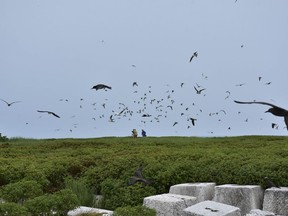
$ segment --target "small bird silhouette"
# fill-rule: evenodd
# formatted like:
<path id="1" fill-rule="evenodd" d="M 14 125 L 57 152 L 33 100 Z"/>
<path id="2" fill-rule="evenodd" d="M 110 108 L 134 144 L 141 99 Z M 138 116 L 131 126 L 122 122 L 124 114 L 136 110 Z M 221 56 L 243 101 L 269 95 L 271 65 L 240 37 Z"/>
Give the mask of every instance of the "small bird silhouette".
<path id="1" fill-rule="evenodd" d="M 194 57 L 198 57 L 198 53 L 197 52 L 198 51 L 194 52 L 189 61 L 190 63 L 192 61 Z"/>
<path id="2" fill-rule="evenodd" d="M 112 89 L 112 87 L 102 84 L 98 84 L 94 86 L 90 89 L 95 89 L 96 91 L 100 89 L 104 89 L 104 90 L 108 89 Z"/>
<path id="3" fill-rule="evenodd" d="M 59 118 L 61 117 L 53 112 L 49 111 L 45 111 L 37 110 L 37 112 L 43 113 L 47 113 L 52 115 L 58 118 Z"/>
<path id="4" fill-rule="evenodd" d="M 141 166 L 139 166 L 136 171 L 135 170 L 134 176 L 133 176 L 129 179 L 128 183 L 129 187 L 131 185 L 133 185 L 138 182 L 141 182 L 147 185 L 151 184 L 152 182 L 153 181 L 144 178 L 142 174 L 143 167 Z"/>
<path id="5" fill-rule="evenodd" d="M 201 89 L 197 89 L 194 85 L 194 89 L 195 89 L 197 94 L 201 94 L 202 91 L 207 90 L 205 88 Z"/>
<path id="6" fill-rule="evenodd" d="M 190 117 L 190 119 L 189 117 L 187 121 L 191 120 L 189 121 L 191 121 L 193 126 L 195 126 L 195 122 L 197 119 Z"/>
<path id="7" fill-rule="evenodd" d="M 0 99 L 1 100 L 7 104 L 7 106 L 11 106 L 12 104 L 22 102 L 20 101 L 16 101 L 9 103 L 6 101 L 2 99 Z"/>
<path id="8" fill-rule="evenodd" d="M 236 101 L 234 100 L 235 103 L 244 104 L 259 104 L 271 106 L 271 108 L 270 108 L 265 112 L 269 112 L 276 116 L 283 117 L 284 117 L 284 120 L 286 125 L 287 131 L 288 129 L 288 110 L 282 108 L 277 106 L 270 103 L 264 102 L 256 102 L 258 101 L 246 102 Z"/>
<path id="9" fill-rule="evenodd" d="M 133 82 L 132 86 L 135 87 L 133 86 L 138 86 L 138 84 L 135 80 L 135 82 Z"/>

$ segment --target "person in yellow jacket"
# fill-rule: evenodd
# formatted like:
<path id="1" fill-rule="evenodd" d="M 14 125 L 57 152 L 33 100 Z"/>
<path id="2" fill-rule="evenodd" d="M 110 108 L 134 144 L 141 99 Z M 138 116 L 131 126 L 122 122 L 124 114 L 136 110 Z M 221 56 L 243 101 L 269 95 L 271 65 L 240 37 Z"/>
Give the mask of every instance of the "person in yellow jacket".
<path id="1" fill-rule="evenodd" d="M 133 137 L 136 138 L 138 137 L 138 133 L 136 129 L 133 129 L 132 132 Z"/>

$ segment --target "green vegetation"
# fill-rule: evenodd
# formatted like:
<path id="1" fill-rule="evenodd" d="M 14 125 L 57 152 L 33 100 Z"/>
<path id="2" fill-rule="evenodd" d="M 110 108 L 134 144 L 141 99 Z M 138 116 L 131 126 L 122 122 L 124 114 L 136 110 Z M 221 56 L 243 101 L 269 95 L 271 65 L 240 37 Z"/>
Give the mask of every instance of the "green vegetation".
<path id="1" fill-rule="evenodd" d="M 56 212 L 60 215 L 65 215 L 70 210 L 80 205 L 103 208 L 110 210 L 117 210 L 119 215 L 129 212 L 143 211 L 148 215 L 154 215 L 147 210 L 139 209 L 144 197 L 168 192 L 171 185 L 189 182 L 215 182 L 219 184 L 233 183 L 238 184 L 251 184 L 262 185 L 264 176 L 269 176 L 273 181 L 282 186 L 288 186 L 288 137 L 254 136 L 206 138 L 192 137 L 150 137 L 134 139 L 130 137 L 113 137 L 86 139 L 45 139 L 41 140 L 16 138 L 0 142 L 0 197 L 4 199 L 6 203 L 0 203 L 0 215 L 39 215 L 44 214 L 48 215 Z M 154 184 L 148 185 L 138 183 L 129 187 L 127 183 L 139 165 L 144 166 L 143 175 L 148 179 L 152 180 Z M 95 195 L 102 195 L 102 199 L 95 202 Z"/>

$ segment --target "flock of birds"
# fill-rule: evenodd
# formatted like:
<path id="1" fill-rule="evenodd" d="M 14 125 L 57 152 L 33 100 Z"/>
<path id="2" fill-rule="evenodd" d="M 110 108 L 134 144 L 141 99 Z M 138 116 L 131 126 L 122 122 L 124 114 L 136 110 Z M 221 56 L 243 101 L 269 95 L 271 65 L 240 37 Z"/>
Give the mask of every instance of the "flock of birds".
<path id="1" fill-rule="evenodd" d="M 127 96 L 130 102 L 126 103 L 122 102 L 118 102 L 118 108 L 110 106 L 107 99 L 101 102 L 99 101 L 92 103 L 93 109 L 97 110 L 98 116 L 90 117 L 95 121 L 99 119 L 105 119 L 109 122 L 115 122 L 121 119 L 126 118 L 131 121 L 137 115 L 141 127 L 145 127 L 149 123 L 159 122 L 171 116 L 178 118 L 169 123 L 174 127 L 181 123 L 186 122 L 186 128 L 188 129 L 197 125 L 198 117 L 204 113 L 203 108 L 197 107 L 195 102 L 178 102 L 179 96 L 175 93 L 180 92 L 180 94 L 187 94 L 187 89 L 183 90 L 186 86 L 191 87 L 189 91 L 194 90 L 195 95 L 200 95 L 196 97 L 205 97 L 208 89 L 196 83 L 193 85 L 181 82 L 178 87 L 172 87 L 168 84 L 165 85 L 166 89 L 164 92 L 153 95 L 154 90 L 151 85 L 143 92 L 143 86 L 140 90 L 138 87 L 139 85 L 137 81 L 134 81 L 131 87 L 133 96 Z M 267 102 L 255 101 L 250 101 L 246 102 L 234 100 L 235 103 L 240 104 L 256 104 L 270 106 L 270 108 L 266 111 L 276 116 L 283 117 L 288 131 L 288 110 Z M 100 90 L 108 91 L 112 90 L 112 87 L 105 84 L 97 84 L 90 89 L 98 91 Z M 208 113 L 209 116 L 218 116 L 228 114 L 224 108 L 214 111 Z M 47 114 L 57 118 L 61 118 L 60 115 L 53 111 L 49 110 L 35 110 L 39 113 L 47 113 Z M 17 101 L 9 102 L 3 99 L 0 99 L 3 102 L 9 107 L 22 101 Z M 196 50 L 189 59 L 189 64 L 198 57 L 198 53 Z M 231 90 L 225 92 L 225 100 L 229 99 L 231 95 Z M 68 131 L 73 132 L 72 128 L 77 128 L 78 123 L 74 123 Z M 208 76 L 202 73 L 202 80 L 208 80 Z M 278 125 L 276 123 L 272 123 L 272 128 L 278 129 Z M 239 83 L 234 85 L 240 87 L 245 86 L 245 83 Z M 264 85 L 270 85 L 271 81 L 269 82 L 265 82 Z M 262 82 L 262 77 L 258 77 L 258 81 Z M 70 101 L 67 99 L 60 99 L 60 101 Z M 83 108 L 84 104 L 80 104 L 80 108 Z M 102 113 L 98 113 L 100 108 L 102 109 Z M 84 102 L 84 97 L 79 100 Z M 135 68 L 136 68 L 136 65 L 130 65 Z M 220 116 L 217 121 L 221 121 Z M 73 118 L 77 115 L 74 115 L 70 118 Z M 132 98 L 133 104 L 130 103 Z M 249 122 L 247 118 L 245 122 Z M 231 126 L 227 128 L 230 130 Z M 58 131 L 61 129 L 54 129 Z M 180 113 L 174 113 L 180 111 Z M 111 108 L 109 111 L 108 107 Z"/>

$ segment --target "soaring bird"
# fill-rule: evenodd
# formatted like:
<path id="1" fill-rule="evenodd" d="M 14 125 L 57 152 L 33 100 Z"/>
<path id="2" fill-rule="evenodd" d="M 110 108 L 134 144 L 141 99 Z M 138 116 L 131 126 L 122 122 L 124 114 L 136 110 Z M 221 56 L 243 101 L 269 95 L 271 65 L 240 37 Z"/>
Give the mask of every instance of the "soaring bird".
<path id="1" fill-rule="evenodd" d="M 191 117 L 186 120 L 189 121 L 190 120 L 191 121 L 193 126 L 195 126 L 195 122 L 197 119 Z"/>
<path id="2" fill-rule="evenodd" d="M 286 125 L 287 131 L 288 129 L 288 110 L 282 108 L 277 106 L 270 103 L 264 102 L 259 102 L 255 101 L 251 102 L 247 102 L 235 101 L 234 99 L 234 102 L 241 104 L 259 104 L 271 106 L 271 108 L 270 108 L 265 112 L 270 112 L 272 114 L 276 116 L 283 117 L 284 117 L 284 120 Z"/>
<path id="3" fill-rule="evenodd" d="M 151 184 L 152 182 L 153 181 L 144 178 L 142 174 L 142 172 L 143 168 L 140 166 L 139 166 L 136 171 L 134 175 L 134 176 L 131 177 L 128 182 L 128 185 L 132 185 L 136 183 L 137 182 L 141 182 L 147 185 Z"/>
<path id="4" fill-rule="evenodd" d="M 10 106 L 15 103 L 19 103 L 21 101 L 16 101 L 9 103 L 6 101 L 2 99 L 0 99 L 1 100 L 7 104 L 9 106 Z"/>
<path id="5" fill-rule="evenodd" d="M 112 89 L 112 87 L 102 84 L 98 84 L 94 86 L 90 89 L 95 89 L 96 91 L 100 89 L 104 89 L 104 90 L 108 89 Z"/>
<path id="6" fill-rule="evenodd" d="M 133 82 L 132 86 L 135 87 L 133 86 L 138 86 L 138 84 L 135 80 L 135 82 Z"/>
<path id="7" fill-rule="evenodd" d="M 45 111 L 37 110 L 37 112 L 43 113 L 47 113 L 52 115 L 58 118 L 59 118 L 61 117 L 53 112 L 49 111 Z"/>
<path id="8" fill-rule="evenodd" d="M 202 90 L 203 91 L 207 89 L 197 89 L 194 85 L 194 89 L 195 89 L 197 94 L 201 94 Z"/>
<path id="9" fill-rule="evenodd" d="M 197 52 L 198 51 L 194 52 L 189 61 L 190 63 L 192 61 L 194 57 L 198 57 L 198 53 Z"/>

